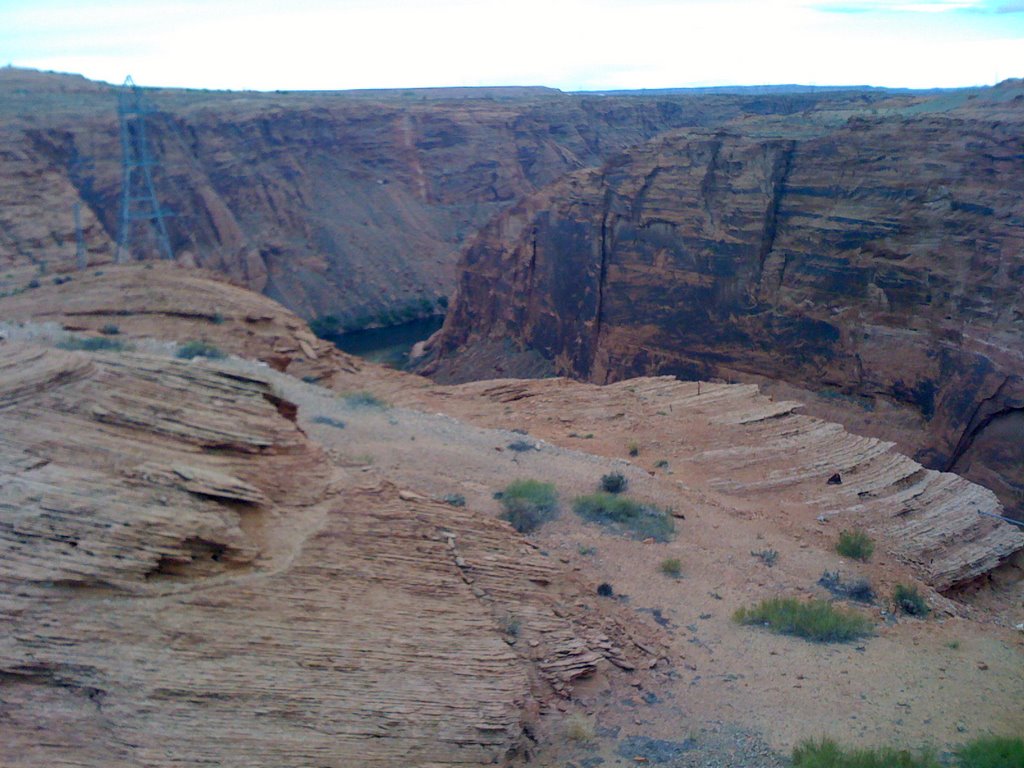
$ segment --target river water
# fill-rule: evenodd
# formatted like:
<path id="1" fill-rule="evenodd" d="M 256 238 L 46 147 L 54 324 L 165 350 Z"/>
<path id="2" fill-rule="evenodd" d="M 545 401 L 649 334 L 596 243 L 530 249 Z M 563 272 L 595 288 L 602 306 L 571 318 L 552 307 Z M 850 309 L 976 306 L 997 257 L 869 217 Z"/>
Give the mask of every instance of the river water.
<path id="1" fill-rule="evenodd" d="M 443 323 L 443 316 L 438 315 L 384 328 L 348 332 L 342 335 L 336 344 L 339 348 L 348 353 L 368 360 L 401 369 L 408 364 L 410 350 L 415 343 L 426 339 L 440 328 Z"/>

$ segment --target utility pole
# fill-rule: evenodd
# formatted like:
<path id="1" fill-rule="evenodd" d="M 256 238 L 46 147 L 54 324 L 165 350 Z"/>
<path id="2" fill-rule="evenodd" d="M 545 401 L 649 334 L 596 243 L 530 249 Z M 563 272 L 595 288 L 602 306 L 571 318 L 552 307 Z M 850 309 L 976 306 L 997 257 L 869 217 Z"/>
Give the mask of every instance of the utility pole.
<path id="1" fill-rule="evenodd" d="M 116 263 L 123 263 L 131 259 L 133 231 L 137 222 L 148 222 L 156 238 L 158 249 L 162 258 L 172 259 L 173 255 L 165 221 L 170 214 L 160 208 L 154 185 L 152 169 L 157 165 L 152 159 L 146 133 L 146 117 L 154 111 L 146 101 L 140 89 L 128 75 L 120 92 L 118 109 L 122 152 L 122 192 L 120 224 L 116 257 Z"/>

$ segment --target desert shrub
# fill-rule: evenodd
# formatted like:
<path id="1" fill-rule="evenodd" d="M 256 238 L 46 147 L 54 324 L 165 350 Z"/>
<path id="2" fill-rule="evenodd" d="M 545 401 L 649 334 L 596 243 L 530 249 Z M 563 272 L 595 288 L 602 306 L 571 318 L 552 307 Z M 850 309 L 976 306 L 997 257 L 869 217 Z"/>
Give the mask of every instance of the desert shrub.
<path id="1" fill-rule="evenodd" d="M 576 498 L 573 503 L 573 508 L 576 513 L 587 520 L 619 528 L 628 532 L 636 538 L 653 538 L 659 541 L 669 541 L 674 531 L 674 523 L 670 515 L 654 506 L 643 504 L 633 499 L 605 492 L 601 492 Z"/>
<path id="2" fill-rule="evenodd" d="M 841 598 L 869 604 L 874 602 L 876 595 L 869 580 L 861 578 L 847 583 L 843 582 L 838 572 L 831 572 L 825 571 L 818 581 L 819 585 L 830 591 L 835 596 Z"/>
<path id="3" fill-rule="evenodd" d="M 865 562 L 869 560 L 874 550 L 874 541 L 867 533 L 862 530 L 857 529 L 852 531 L 842 531 L 836 546 L 836 550 L 840 555 Z"/>
<path id="4" fill-rule="evenodd" d="M 556 516 L 558 509 L 558 498 L 554 485 L 531 479 L 524 479 L 511 482 L 501 493 L 500 501 L 504 508 L 503 518 L 509 521 L 517 531 L 524 533 L 531 532 Z"/>
<path id="5" fill-rule="evenodd" d="M 104 335 L 117 335 L 120 333 L 119 328 L 116 324 L 106 324 L 100 328 L 100 333 Z"/>
<path id="6" fill-rule="evenodd" d="M 622 473 L 614 472 L 602 476 L 601 481 L 601 489 L 606 492 L 615 494 L 625 491 L 628 485 L 628 480 Z"/>
<path id="7" fill-rule="evenodd" d="M 751 555 L 760 559 L 766 566 L 771 567 L 774 565 L 778 557 L 778 551 L 773 549 L 765 549 L 758 551 L 751 551 Z"/>
<path id="8" fill-rule="evenodd" d="M 183 359 L 192 359 L 196 357 L 204 357 L 208 359 L 222 359 L 226 357 L 226 353 L 215 346 L 206 342 L 197 340 L 193 340 L 181 345 L 177 352 L 177 357 Z"/>
<path id="9" fill-rule="evenodd" d="M 343 398 L 348 405 L 354 407 L 381 408 L 381 409 L 389 407 L 388 403 L 372 393 L 368 391 L 355 391 L 343 395 Z"/>
<path id="10" fill-rule="evenodd" d="M 597 551 L 596 547 L 579 544 L 577 548 L 578 553 L 582 556 L 590 556 L 595 555 Z"/>
<path id="11" fill-rule="evenodd" d="M 523 452 L 530 451 L 535 449 L 535 444 L 524 440 L 517 440 L 507 445 L 508 449 L 514 452 Z"/>
<path id="12" fill-rule="evenodd" d="M 628 444 L 628 452 L 631 457 L 635 457 L 639 455 L 640 448 L 638 442 L 633 441 Z"/>
<path id="13" fill-rule="evenodd" d="M 598 586 L 596 591 L 599 596 L 606 597 L 610 597 L 614 596 L 614 591 L 612 585 L 606 582 L 604 582 L 599 585 Z"/>
<path id="14" fill-rule="evenodd" d="M 322 415 L 317 415 L 312 420 L 314 423 L 326 425 L 340 429 L 344 429 L 347 425 L 343 421 Z"/>
<path id="15" fill-rule="evenodd" d="M 126 349 L 126 345 L 121 341 L 107 338 L 97 337 L 76 338 L 72 337 L 58 343 L 57 346 L 62 349 L 71 350 L 94 351 L 121 351 Z"/>
<path id="16" fill-rule="evenodd" d="M 26 288 L 31 289 L 35 289 L 40 287 L 40 281 L 34 278 L 27 283 Z"/>
<path id="17" fill-rule="evenodd" d="M 665 558 L 660 565 L 660 571 L 667 576 L 674 578 L 679 578 L 681 574 L 681 561 L 677 558 Z"/>
<path id="18" fill-rule="evenodd" d="M 441 500 L 445 503 L 455 507 L 464 507 L 466 504 L 466 500 L 464 494 L 454 493 L 444 494 Z"/>
<path id="19" fill-rule="evenodd" d="M 982 737 L 967 744 L 957 751 L 958 765 L 962 768 L 1024 768 L 1024 739 L 1020 738 L 1000 737 Z"/>
<path id="20" fill-rule="evenodd" d="M 897 610 L 905 614 L 915 616 L 926 616 L 931 610 L 915 586 L 901 584 L 897 584 L 894 589 L 893 594 L 893 602 Z"/>
<path id="21" fill-rule="evenodd" d="M 792 635 L 816 642 L 843 642 L 869 635 L 872 626 L 869 620 L 857 613 L 836 608 L 825 600 L 802 601 L 795 598 L 770 598 L 750 608 L 739 608 L 732 617 L 738 623 L 748 625 L 764 625 L 775 633 Z"/>
<path id="22" fill-rule="evenodd" d="M 565 735 L 569 740 L 579 742 L 587 742 L 592 740 L 595 735 L 594 725 L 590 719 L 581 714 L 574 714 L 566 719 L 565 726 Z"/>
<path id="23" fill-rule="evenodd" d="M 218 312 L 214 312 L 210 319 L 211 322 L 216 325 L 220 325 L 224 323 L 226 319 L 221 312 L 217 311 Z"/>
<path id="24" fill-rule="evenodd" d="M 663 458 L 662 460 L 658 460 L 655 464 L 655 468 L 662 469 L 667 469 L 669 466 L 669 462 Z"/>
<path id="25" fill-rule="evenodd" d="M 940 764 L 929 752 L 916 755 L 909 751 L 890 748 L 862 749 L 845 750 L 829 738 L 818 741 L 812 740 L 803 742 L 794 749 L 792 759 L 793 768 L 939 768 Z"/>
<path id="26" fill-rule="evenodd" d="M 512 637 L 518 637 L 521 629 L 521 624 L 519 618 L 509 613 L 506 613 L 499 621 L 500 627 L 503 633 Z"/>

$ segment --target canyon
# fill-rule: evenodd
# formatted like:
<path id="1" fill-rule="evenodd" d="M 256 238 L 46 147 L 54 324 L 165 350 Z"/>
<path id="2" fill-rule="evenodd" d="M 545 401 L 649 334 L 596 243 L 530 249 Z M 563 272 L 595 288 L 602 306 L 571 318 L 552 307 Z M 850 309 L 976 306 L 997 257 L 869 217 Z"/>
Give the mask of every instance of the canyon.
<path id="1" fill-rule="evenodd" d="M 886 437 L 929 467 L 959 472 L 993 489 L 1018 516 L 1024 512 L 1024 309 L 1020 289 L 1024 266 L 1024 84 L 1010 82 L 953 106 L 861 116 L 830 127 L 800 118 L 751 117 L 722 129 L 677 130 L 620 154 L 599 167 L 569 174 L 489 223 L 464 252 L 457 298 L 441 334 L 432 343 L 435 359 L 424 369 L 445 382 L 503 375 L 554 373 L 602 383 L 650 373 L 765 383 L 769 390 L 798 392 L 812 410 L 865 433 Z"/>
<path id="2" fill-rule="evenodd" d="M 732 96 L 669 94 L 653 96 L 567 94 L 544 88 L 459 88 L 394 91 L 235 93 L 142 88 L 155 186 L 162 207 L 172 215 L 166 220 L 173 252 L 186 261 L 224 273 L 243 286 L 267 294 L 307 320 L 331 314 L 346 323 L 369 324 L 402 309 L 427 314 L 454 291 L 459 250 L 490 218 L 570 171 L 599 164 L 612 155 L 672 128 L 719 124 L 744 114 L 817 112 L 843 116 L 884 98 L 884 93 L 852 92 Z M 121 159 L 118 118 L 119 88 L 79 77 L 7 67 L 0 70 L 0 266 L 45 263 L 54 270 L 75 267 L 74 205 L 79 204 L 87 262 L 93 266 L 113 260 L 120 219 Z M 157 256 L 154 245 L 141 239 L 132 258 Z"/>
<path id="3" fill-rule="evenodd" d="M 144 89 L 154 119 L 149 133 L 175 257 L 163 261 L 149 242 L 115 264 L 120 182 L 116 87 L 73 76 L 8 68 L 0 70 L 0 637 L 0 760 L 4 765 L 499 766 L 634 764 L 783 768 L 794 744 L 825 735 L 853 745 L 932 745 L 944 752 L 980 735 L 1024 732 L 1024 531 L 1004 518 L 1024 512 L 1024 81 L 962 91 L 913 93 L 858 89 L 796 92 L 567 94 L 536 87 L 318 93 L 236 93 Z M 869 621 L 870 634 L 855 643 L 819 644 L 736 623 L 736 610 L 781 596 L 829 600 Z M 325 318 L 342 330 L 446 312 L 444 327 L 419 347 L 416 373 L 353 358 L 313 332 Z M 672 522 L 664 541 L 592 522 L 573 510 L 610 475 L 621 476 L 626 498 Z M 502 494 L 519 478 L 552 484 L 560 512 L 525 533 L 508 522 Z M 877 549 L 863 561 L 840 556 L 836 542 L 852 529 L 871 537 Z M 928 615 L 904 613 L 896 588 L 918 590 Z M 84 255 L 75 254 L 77 207 Z"/>
<path id="4" fill-rule="evenodd" d="M 601 386 L 564 379 L 509 379 L 445 385 L 348 357 L 310 334 L 303 322 L 272 300 L 171 262 L 118 266 L 0 298 L 0 467 L 0 616 L 8 630 L 0 642 L 0 757 L 5 765 L 282 764 L 401 766 L 516 765 L 634 759 L 671 744 L 678 765 L 785 766 L 781 753 L 803 738 L 828 733 L 844 740 L 954 744 L 977 732 L 1019 732 L 1021 637 L 1024 534 L 993 516 L 1002 510 L 994 494 L 955 475 L 926 470 L 885 443 L 799 413 L 799 403 L 766 397 L 754 386 L 647 377 Z M 878 622 L 862 645 L 829 648 L 740 626 L 729 618 L 734 608 L 771 593 L 820 597 L 822 572 L 870 580 L 879 596 L 872 608 L 845 601 Z M 571 497 L 591 491 L 608 471 L 627 478 L 629 495 L 674 511 L 676 534 L 666 542 L 635 539 L 582 520 L 568 510 Z M 496 493 L 522 476 L 555 483 L 565 508 L 559 518 L 524 536 L 501 519 Z M 853 525 L 871 531 L 880 549 L 870 563 L 851 563 L 833 551 L 837 532 Z M 884 596 L 899 582 L 920 588 L 934 616 L 925 620 L 890 613 Z M 666 556 L 683 564 L 679 579 L 658 573 Z M 752 554 L 766 547 L 777 553 L 770 568 Z M 203 342 L 206 356 L 187 359 L 188 343 Z"/>

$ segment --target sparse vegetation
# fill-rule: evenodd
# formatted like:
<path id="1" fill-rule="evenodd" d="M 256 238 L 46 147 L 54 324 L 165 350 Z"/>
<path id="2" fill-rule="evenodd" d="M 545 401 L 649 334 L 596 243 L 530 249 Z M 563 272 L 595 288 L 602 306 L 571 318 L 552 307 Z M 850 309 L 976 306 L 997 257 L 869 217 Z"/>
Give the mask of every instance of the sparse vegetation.
<path id="1" fill-rule="evenodd" d="M 665 558 L 660 565 L 660 571 L 667 576 L 674 578 L 679 578 L 681 575 L 681 561 L 677 558 Z"/>
<path id="2" fill-rule="evenodd" d="M 544 523 L 554 518 L 558 511 L 558 498 L 554 485 L 531 479 L 513 481 L 501 493 L 500 501 L 505 510 L 502 517 L 510 522 L 518 532 L 527 533 L 537 529 Z"/>
<path id="3" fill-rule="evenodd" d="M 751 551 L 751 555 L 760 559 L 767 567 L 773 567 L 778 557 L 778 551 L 773 549 L 764 549 L 759 551 Z"/>
<path id="4" fill-rule="evenodd" d="M 576 498 L 573 503 L 573 510 L 586 520 L 612 526 L 617 526 L 629 532 L 636 538 L 653 538 L 659 541 L 669 541 L 674 531 L 674 523 L 670 515 L 654 506 L 643 504 L 633 499 L 605 492 L 601 492 Z"/>
<path id="5" fill-rule="evenodd" d="M 190 360 L 196 357 L 203 357 L 209 359 L 222 359 L 226 357 L 225 353 L 217 347 L 204 341 L 192 340 L 180 346 L 177 352 L 177 358 Z"/>
<path id="6" fill-rule="evenodd" d="M 128 348 L 122 341 L 113 339 L 100 337 L 92 337 L 80 338 L 72 337 L 56 344 L 59 348 L 68 350 L 91 351 L 122 351 Z"/>
<path id="7" fill-rule="evenodd" d="M 750 608 L 739 608 L 732 618 L 742 625 L 763 625 L 777 633 L 792 635 L 816 642 L 843 642 L 869 635 L 872 626 L 869 620 L 857 613 L 836 608 L 825 600 L 804 601 L 794 598 L 770 598 Z"/>
<path id="8" fill-rule="evenodd" d="M 587 546 L 580 544 L 577 549 L 578 553 L 582 556 L 590 556 L 595 555 L 597 551 L 596 547 L 591 546 Z"/>
<path id="9" fill-rule="evenodd" d="M 1024 739 L 1020 738 L 1000 737 L 989 737 L 979 738 L 967 744 L 956 752 L 959 768 L 1024 768 Z"/>
<path id="10" fill-rule="evenodd" d="M 520 620 L 515 616 L 507 612 L 500 620 L 500 626 L 503 633 L 512 637 L 518 637 L 521 629 Z"/>
<path id="11" fill-rule="evenodd" d="M 360 391 L 350 392 L 343 395 L 346 404 L 352 407 L 381 408 L 380 409 L 388 408 L 389 404 L 385 401 L 369 391 L 362 390 Z"/>
<path id="12" fill-rule="evenodd" d="M 568 717 L 565 722 L 565 735 L 568 740 L 579 742 L 589 742 L 594 738 L 595 734 L 594 726 L 591 720 L 582 714 L 577 713 Z"/>
<path id="13" fill-rule="evenodd" d="M 841 532 L 835 550 L 842 556 L 864 562 L 868 562 L 874 551 L 874 541 L 867 533 L 859 529 L 851 530 L 845 530 Z"/>
<path id="14" fill-rule="evenodd" d="M 524 452 L 536 449 L 535 448 L 535 444 L 524 440 L 517 440 L 507 445 L 508 450 L 515 452 Z"/>
<path id="15" fill-rule="evenodd" d="M 946 647 L 952 650 L 958 650 L 961 646 L 960 640 L 954 640 L 946 643 Z"/>
<path id="16" fill-rule="evenodd" d="M 793 768 L 940 768 L 946 763 L 938 760 L 931 751 L 923 750 L 915 753 L 908 750 L 889 747 L 866 749 L 845 749 L 830 739 L 804 741 L 794 749 L 792 757 Z M 1024 768 L 1024 740 L 1017 738 L 988 736 L 973 740 L 956 751 L 952 765 L 956 768 Z"/>
<path id="17" fill-rule="evenodd" d="M 897 610 L 908 615 L 922 617 L 926 616 L 931 610 L 915 586 L 901 584 L 897 584 L 894 589 L 893 594 L 893 602 Z"/>
<path id="18" fill-rule="evenodd" d="M 625 491 L 628 485 L 628 480 L 623 474 L 616 472 L 602 475 L 601 482 L 601 489 L 606 492 L 614 494 Z"/>
<path id="19" fill-rule="evenodd" d="M 839 573 L 825 571 L 817 583 L 828 590 L 835 596 L 842 599 L 847 599 L 868 604 L 874 603 L 876 595 L 870 582 L 866 579 L 859 579 L 844 584 Z"/>
<path id="20" fill-rule="evenodd" d="M 444 494 L 441 500 L 445 503 L 455 507 L 464 507 L 466 504 L 466 500 L 464 494 L 454 493 Z"/>
<path id="21" fill-rule="evenodd" d="M 328 425 L 339 429 L 343 429 L 347 426 L 343 421 L 322 415 L 317 415 L 312 420 L 314 423 Z"/>
<path id="22" fill-rule="evenodd" d="M 628 450 L 629 456 L 634 457 L 638 457 L 640 450 L 639 444 L 635 441 L 631 441 L 628 445 Z"/>
<path id="23" fill-rule="evenodd" d="M 655 464 L 655 468 L 660 469 L 667 469 L 669 466 L 669 462 L 663 458 L 662 460 L 658 460 Z"/>
<path id="24" fill-rule="evenodd" d="M 606 597 L 614 597 L 614 591 L 611 583 L 604 582 L 599 585 L 598 586 L 596 591 L 599 596 Z"/>
<path id="25" fill-rule="evenodd" d="M 211 322 L 216 325 L 220 325 L 225 322 L 225 318 L 221 312 L 217 311 L 209 318 Z"/>
<path id="26" fill-rule="evenodd" d="M 100 333 L 104 335 L 118 335 L 120 332 L 119 327 L 115 324 L 106 324 L 100 328 Z"/>
<path id="27" fill-rule="evenodd" d="M 846 750 L 830 739 L 804 741 L 794 749 L 792 758 L 793 768 L 939 768 L 940 764 L 931 754 L 925 753 L 916 755 L 906 750 L 887 748 Z"/>

